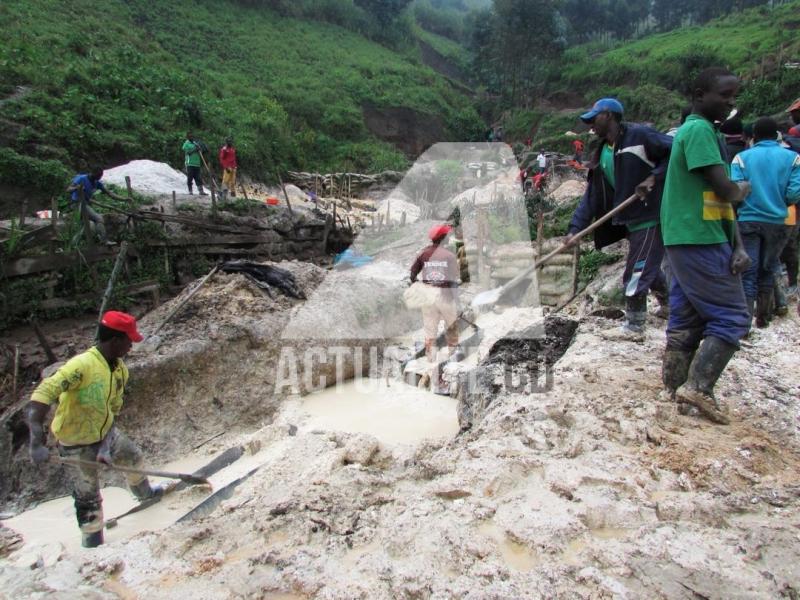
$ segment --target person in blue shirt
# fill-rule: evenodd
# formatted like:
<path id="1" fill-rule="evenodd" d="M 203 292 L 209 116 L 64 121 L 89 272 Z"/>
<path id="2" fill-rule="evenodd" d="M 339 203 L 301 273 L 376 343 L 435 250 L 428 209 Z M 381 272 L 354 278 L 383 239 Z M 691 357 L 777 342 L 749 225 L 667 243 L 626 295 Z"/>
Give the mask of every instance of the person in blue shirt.
<path id="1" fill-rule="evenodd" d="M 87 216 L 88 220 L 94 224 L 96 233 L 102 243 L 109 243 L 107 237 L 103 216 L 91 207 L 91 200 L 95 192 L 99 191 L 116 200 L 125 201 L 126 199 L 106 188 L 102 182 L 103 170 L 99 168 L 93 168 L 90 173 L 82 173 L 75 176 L 67 190 L 70 195 L 72 206 L 79 205 L 81 212 Z M 81 188 L 83 192 L 81 198 Z"/>
<path id="2" fill-rule="evenodd" d="M 732 163 L 732 181 L 750 181 L 751 191 L 739 208 L 737 217 L 744 247 L 752 262 L 751 266 L 743 273 L 742 281 L 750 313 L 756 315 L 756 327 L 766 327 L 770 317 L 774 291 L 774 265 L 787 240 L 787 206 L 800 201 L 800 155 L 782 147 L 777 141 L 778 129 L 775 119 L 765 117 L 757 120 L 753 127 L 754 147 L 737 154 Z"/>

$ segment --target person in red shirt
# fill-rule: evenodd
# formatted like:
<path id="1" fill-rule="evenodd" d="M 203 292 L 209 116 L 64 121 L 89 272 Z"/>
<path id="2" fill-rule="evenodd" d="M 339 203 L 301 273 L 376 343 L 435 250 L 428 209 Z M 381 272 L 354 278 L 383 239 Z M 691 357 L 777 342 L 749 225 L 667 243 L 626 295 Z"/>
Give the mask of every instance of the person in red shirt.
<path id="1" fill-rule="evenodd" d="M 458 302 L 459 268 L 457 258 L 452 252 L 441 246 L 452 229 L 449 225 L 436 225 L 428 232 L 432 243 L 421 252 L 410 269 L 410 279 L 413 284 L 420 277 L 423 283 L 438 289 L 436 302 L 429 306 L 422 308 L 426 355 L 429 361 L 433 363 L 435 353 L 434 344 L 438 331 L 439 323 L 443 320 L 446 328 L 445 336 L 452 355 L 456 353 L 459 340 L 459 334 L 457 323 L 459 313 Z"/>
<path id="2" fill-rule="evenodd" d="M 231 197 L 236 197 L 236 174 L 238 166 L 235 148 L 232 143 L 232 140 L 229 138 L 219 152 L 219 162 L 223 171 L 222 186 L 223 202 L 226 198 L 227 192 L 230 191 Z"/>
<path id="3" fill-rule="evenodd" d="M 577 139 L 572 142 L 575 152 L 574 159 L 577 163 L 582 164 L 582 156 L 584 148 L 584 144 L 582 140 Z"/>

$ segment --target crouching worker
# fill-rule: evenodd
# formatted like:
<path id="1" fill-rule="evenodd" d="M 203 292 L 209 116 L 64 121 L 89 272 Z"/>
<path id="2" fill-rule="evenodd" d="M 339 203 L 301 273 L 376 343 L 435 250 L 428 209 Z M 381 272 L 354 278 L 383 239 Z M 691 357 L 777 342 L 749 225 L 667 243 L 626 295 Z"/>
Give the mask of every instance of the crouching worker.
<path id="1" fill-rule="evenodd" d="M 85 461 L 136 467 L 141 463 L 141 453 L 131 440 L 116 428 L 114 421 L 122 407 L 124 389 L 128 379 L 128 371 L 121 359 L 130 351 L 133 342 L 140 342 L 143 338 L 137 331 L 135 318 L 123 312 L 109 311 L 102 316 L 97 345 L 71 359 L 53 375 L 43 380 L 33 393 L 27 408 L 27 416 L 30 433 L 30 454 L 33 462 L 39 465 L 49 460 L 44 422 L 52 404 L 58 405 L 50 428 L 57 441 L 60 457 Z M 69 466 L 68 472 L 83 547 L 95 547 L 103 543 L 104 522 L 97 468 Z M 163 494 L 159 486 L 153 487 L 144 476 L 131 474 L 126 477 L 131 491 L 139 501 Z"/>
<path id="2" fill-rule="evenodd" d="M 451 231 L 450 225 L 438 225 L 430 228 L 429 235 L 432 243 L 421 252 L 411 267 L 410 278 L 413 284 L 420 276 L 423 283 L 438 289 L 435 301 L 422 308 L 426 356 L 430 362 L 434 362 L 436 351 L 434 346 L 440 322 L 444 320 L 446 341 L 452 357 L 458 351 L 459 333 L 457 323 L 459 314 L 458 301 L 459 268 L 457 257 L 442 245 Z"/>

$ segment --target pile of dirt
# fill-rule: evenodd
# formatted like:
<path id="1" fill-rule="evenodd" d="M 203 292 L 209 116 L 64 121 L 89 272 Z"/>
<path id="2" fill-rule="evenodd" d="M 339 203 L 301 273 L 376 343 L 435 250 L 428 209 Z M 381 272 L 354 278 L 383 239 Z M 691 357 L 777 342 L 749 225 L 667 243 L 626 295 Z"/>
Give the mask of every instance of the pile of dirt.
<path id="1" fill-rule="evenodd" d="M 570 203 L 583 196 L 587 185 L 585 181 L 580 181 L 571 179 L 567 179 L 553 191 L 548 194 L 555 204 L 561 206 Z"/>
<path id="2" fill-rule="evenodd" d="M 511 366 L 523 363 L 538 363 L 542 361 L 549 365 L 554 365 L 565 352 L 578 326 L 578 322 L 571 319 L 556 316 L 545 319 L 543 323 L 532 326 L 511 336 L 500 339 L 493 345 L 485 362 L 487 364 L 502 364 Z"/>
<path id="3" fill-rule="evenodd" d="M 132 187 L 135 191 L 147 195 L 167 195 L 175 191 L 182 193 L 186 188 L 186 175 L 165 163 L 149 160 L 136 160 L 105 171 L 103 179 L 105 183 L 113 184 L 124 188 L 126 184 L 125 177 L 130 177 Z"/>

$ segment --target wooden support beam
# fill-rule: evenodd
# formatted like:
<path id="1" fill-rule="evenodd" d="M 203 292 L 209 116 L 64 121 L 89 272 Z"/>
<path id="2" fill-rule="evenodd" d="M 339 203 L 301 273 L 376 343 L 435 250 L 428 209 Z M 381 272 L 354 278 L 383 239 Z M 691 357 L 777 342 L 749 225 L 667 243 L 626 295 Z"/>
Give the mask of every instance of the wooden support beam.
<path id="1" fill-rule="evenodd" d="M 104 293 L 102 299 L 99 313 L 95 338 L 97 341 L 99 334 L 99 327 L 101 323 L 102 316 L 105 312 L 108 306 L 117 279 L 123 263 L 124 263 L 128 248 L 128 244 L 127 241 L 123 241 L 121 245 L 111 274 Z"/>
<path id="2" fill-rule="evenodd" d="M 38 340 L 44 351 L 47 357 L 48 365 L 57 362 L 58 360 L 53 351 L 44 333 L 36 320 L 31 320 L 30 323 Z"/>
<path id="3" fill-rule="evenodd" d="M 41 272 L 64 269 L 80 261 L 85 261 L 90 264 L 98 261 L 115 258 L 119 250 L 111 248 L 98 248 L 80 253 L 58 254 L 52 254 L 43 256 L 20 258 L 0 265 L 0 269 L 5 277 L 28 275 Z"/>

